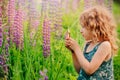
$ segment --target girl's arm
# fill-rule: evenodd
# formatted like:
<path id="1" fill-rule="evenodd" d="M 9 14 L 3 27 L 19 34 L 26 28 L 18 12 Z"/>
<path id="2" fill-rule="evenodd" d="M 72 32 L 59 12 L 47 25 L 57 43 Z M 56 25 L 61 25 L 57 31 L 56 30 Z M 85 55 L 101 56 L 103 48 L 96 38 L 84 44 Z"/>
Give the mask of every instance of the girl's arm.
<path id="1" fill-rule="evenodd" d="M 73 64 L 74 64 L 75 69 L 79 75 L 80 68 L 80 65 L 75 54 L 76 53 L 72 53 Z"/>
<path id="2" fill-rule="evenodd" d="M 93 74 L 99 67 L 103 62 L 108 55 L 111 55 L 111 46 L 109 42 L 107 41 L 106 41 L 102 43 L 101 44 L 93 57 L 90 63 L 89 61 L 85 59 L 84 55 L 79 52 L 81 52 L 80 48 L 73 45 L 72 47 L 71 45 L 71 48 L 74 47 L 73 49 L 74 51 L 79 64 L 80 64 L 81 68 L 83 68 L 85 72 L 89 75 Z"/>
<path id="3" fill-rule="evenodd" d="M 71 51 L 73 62 L 75 69 L 77 72 L 78 74 L 80 70 L 80 65 L 76 56 L 73 50 L 70 49 L 69 46 L 66 46 L 67 49 Z"/>

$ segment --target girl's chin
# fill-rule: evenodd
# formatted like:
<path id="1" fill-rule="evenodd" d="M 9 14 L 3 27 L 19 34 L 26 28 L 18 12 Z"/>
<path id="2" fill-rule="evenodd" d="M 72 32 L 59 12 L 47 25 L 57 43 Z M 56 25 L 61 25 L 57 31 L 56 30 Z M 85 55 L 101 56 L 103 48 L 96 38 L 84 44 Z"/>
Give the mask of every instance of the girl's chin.
<path id="1" fill-rule="evenodd" d="M 93 40 L 87 40 L 89 39 L 85 40 L 88 42 L 91 42 Z"/>

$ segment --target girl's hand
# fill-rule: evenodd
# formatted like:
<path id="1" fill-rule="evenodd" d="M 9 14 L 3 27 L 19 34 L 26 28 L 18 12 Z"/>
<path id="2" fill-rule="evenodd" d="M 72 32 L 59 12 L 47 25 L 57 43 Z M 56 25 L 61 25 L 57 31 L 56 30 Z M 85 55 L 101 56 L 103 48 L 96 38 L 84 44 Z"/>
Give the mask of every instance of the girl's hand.
<path id="1" fill-rule="evenodd" d="M 70 50 L 69 43 L 66 41 L 69 40 L 70 36 L 70 32 L 68 30 L 65 36 L 65 47 L 73 53 L 74 52 L 71 48 Z"/>
<path id="2" fill-rule="evenodd" d="M 78 43 L 73 39 L 70 37 L 70 33 L 68 31 L 65 38 L 65 44 L 66 48 L 70 50 L 72 52 L 76 51 L 74 50 L 76 49 L 80 48 L 79 47 Z"/>
<path id="3" fill-rule="evenodd" d="M 75 40 L 70 37 L 71 38 L 67 38 L 66 40 L 66 44 L 69 48 L 69 49 L 74 51 L 75 53 L 75 50 L 79 49 L 79 45 L 78 44 Z"/>

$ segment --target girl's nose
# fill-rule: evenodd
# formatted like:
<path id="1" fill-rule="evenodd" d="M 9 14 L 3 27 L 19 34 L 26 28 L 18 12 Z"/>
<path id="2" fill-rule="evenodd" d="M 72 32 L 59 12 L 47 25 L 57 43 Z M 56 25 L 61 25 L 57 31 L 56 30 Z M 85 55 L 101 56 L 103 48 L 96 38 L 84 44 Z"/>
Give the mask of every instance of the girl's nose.
<path id="1" fill-rule="evenodd" d="M 81 28 L 80 33 L 83 33 L 83 30 Z"/>

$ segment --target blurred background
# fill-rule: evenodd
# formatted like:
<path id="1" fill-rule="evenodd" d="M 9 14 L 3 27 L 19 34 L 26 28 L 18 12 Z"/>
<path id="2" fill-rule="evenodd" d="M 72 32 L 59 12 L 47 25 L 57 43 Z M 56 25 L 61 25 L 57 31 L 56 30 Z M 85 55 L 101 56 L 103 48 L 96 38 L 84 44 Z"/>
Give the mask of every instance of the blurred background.
<path id="1" fill-rule="evenodd" d="M 71 54 L 65 47 L 64 44 L 64 40 L 66 32 L 69 28 L 70 32 L 70 36 L 77 40 L 83 50 L 84 40 L 80 32 L 81 25 L 79 23 L 79 18 L 82 11 L 87 9 L 93 6 L 98 5 L 105 6 L 114 16 L 117 26 L 117 31 L 119 39 L 120 37 L 120 0 L 0 0 L 0 80 L 76 80 L 78 76 L 78 75 L 73 66 L 73 64 Z M 114 58 L 114 62 L 113 60 L 114 66 L 114 72 L 115 80 L 119 80 L 120 78 L 120 69 L 119 71 L 120 63 L 120 46 L 119 49 L 118 53 Z"/>

